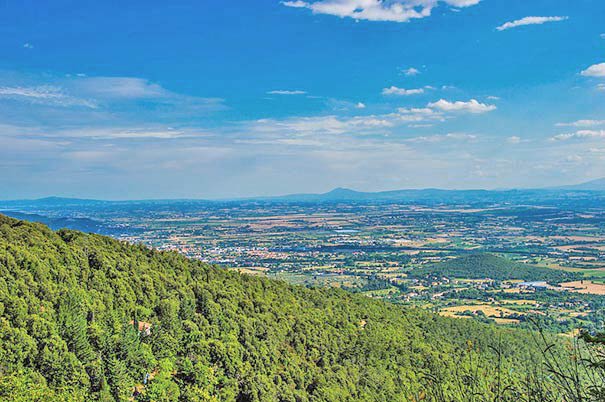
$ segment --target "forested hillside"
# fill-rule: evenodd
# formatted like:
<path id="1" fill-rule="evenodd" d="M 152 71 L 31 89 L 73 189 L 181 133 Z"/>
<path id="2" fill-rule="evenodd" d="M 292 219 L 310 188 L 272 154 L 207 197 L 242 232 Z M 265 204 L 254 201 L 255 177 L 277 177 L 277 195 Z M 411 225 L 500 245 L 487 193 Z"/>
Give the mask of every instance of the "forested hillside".
<path id="1" fill-rule="evenodd" d="M 429 264 L 423 267 L 417 268 L 410 272 L 410 276 L 420 278 L 431 276 L 454 278 L 481 279 L 488 278 L 499 280 L 510 280 L 517 279 L 529 281 L 546 281 L 552 284 L 578 279 L 582 276 L 575 273 L 529 265 L 512 261 L 506 258 L 490 254 L 479 253 L 458 257 L 448 261 L 434 264 Z"/>
<path id="2" fill-rule="evenodd" d="M 71 231 L 54 232 L 40 224 L 27 223 L 0 215 L 0 400 L 61 400 L 228 401 L 349 401 L 466 400 L 468 394 L 494 395 L 516 380 L 523 380 L 537 358 L 537 348 L 528 333 L 480 324 L 471 320 L 451 319 L 331 289 L 308 289 L 262 278 L 242 275 L 189 260 L 173 252 L 159 252 L 100 236 Z M 501 371 L 507 371 L 507 384 L 496 374 Z"/>

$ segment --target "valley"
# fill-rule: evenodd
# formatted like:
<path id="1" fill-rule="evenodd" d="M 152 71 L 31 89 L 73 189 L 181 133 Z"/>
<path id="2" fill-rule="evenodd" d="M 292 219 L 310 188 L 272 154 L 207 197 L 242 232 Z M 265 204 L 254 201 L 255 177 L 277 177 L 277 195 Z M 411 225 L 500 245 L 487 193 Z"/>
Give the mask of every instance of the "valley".
<path id="1" fill-rule="evenodd" d="M 600 192 L 538 192 L 537 196 L 518 191 L 513 194 L 496 192 L 477 194 L 441 193 L 388 201 L 375 201 L 336 197 L 332 191 L 326 199 L 257 199 L 214 202 L 193 200 L 112 202 L 91 202 L 60 199 L 0 206 L 8 214 L 20 218 L 33 213 L 32 220 L 44 215 L 46 223 L 56 221 L 69 227 L 70 222 L 94 222 L 89 231 L 106 233 L 131 243 L 142 243 L 159 250 L 175 250 L 188 257 L 244 273 L 264 276 L 310 287 L 336 287 L 401 304 L 417 306 L 445 315 L 525 327 L 539 325 L 564 334 L 578 327 L 596 329 L 603 325 L 605 300 L 605 213 Z"/>

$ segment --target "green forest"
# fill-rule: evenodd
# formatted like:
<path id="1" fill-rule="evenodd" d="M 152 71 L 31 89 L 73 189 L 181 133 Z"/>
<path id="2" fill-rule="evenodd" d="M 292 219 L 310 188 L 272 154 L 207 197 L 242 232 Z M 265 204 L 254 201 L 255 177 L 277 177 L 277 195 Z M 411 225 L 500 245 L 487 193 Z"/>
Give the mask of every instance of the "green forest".
<path id="1" fill-rule="evenodd" d="M 420 278 L 429 276 L 438 277 L 477 279 L 489 278 L 497 280 L 505 280 L 520 279 L 528 281 L 545 281 L 552 284 L 579 279 L 582 276 L 576 273 L 534 266 L 527 264 L 515 262 L 503 257 L 490 254 L 479 253 L 459 257 L 446 261 L 417 268 L 410 272 L 410 276 Z"/>
<path id="2" fill-rule="evenodd" d="M 102 236 L 67 230 L 52 231 L 44 225 L 20 221 L 0 215 L 0 399 L 16 401 L 309 401 L 444 401 L 547 400 L 550 384 L 545 384 L 544 353 L 534 333 L 482 324 L 473 320 L 451 319 L 335 289 L 309 289 L 259 277 L 243 275 L 187 259 L 173 252 L 161 252 Z"/>

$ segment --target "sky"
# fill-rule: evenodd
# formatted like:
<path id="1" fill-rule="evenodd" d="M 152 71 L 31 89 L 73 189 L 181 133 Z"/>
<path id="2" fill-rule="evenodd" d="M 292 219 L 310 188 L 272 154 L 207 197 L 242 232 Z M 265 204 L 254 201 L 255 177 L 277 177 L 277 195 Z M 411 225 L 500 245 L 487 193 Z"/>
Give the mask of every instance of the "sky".
<path id="1" fill-rule="evenodd" d="M 178 198 L 220 198 L 328 191 L 336 186 L 371 191 L 411 188 L 488 189 L 556 186 L 605 177 L 605 2 L 601 0 L 264 0 L 142 1 L 0 0 L 0 199 L 58 196 L 110 199 Z"/>

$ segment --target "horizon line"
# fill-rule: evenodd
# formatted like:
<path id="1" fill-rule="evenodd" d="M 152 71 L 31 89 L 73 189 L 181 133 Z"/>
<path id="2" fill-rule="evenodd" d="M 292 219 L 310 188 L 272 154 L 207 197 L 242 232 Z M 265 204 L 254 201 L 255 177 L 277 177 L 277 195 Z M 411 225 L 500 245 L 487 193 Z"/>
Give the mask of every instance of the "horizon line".
<path id="1" fill-rule="evenodd" d="M 301 196 L 318 196 L 327 195 L 336 191 L 341 190 L 362 194 L 379 194 L 408 191 L 432 191 L 455 192 L 469 192 L 473 191 L 494 192 L 527 191 L 549 191 L 564 190 L 568 187 L 578 186 L 600 180 L 605 180 L 605 178 L 598 178 L 578 183 L 557 186 L 539 187 L 521 187 L 499 188 L 488 189 L 484 188 L 473 188 L 463 189 L 455 188 L 451 189 L 435 187 L 407 188 L 392 189 L 390 190 L 366 191 L 357 190 L 347 187 L 335 187 L 325 192 L 303 192 L 268 195 L 258 195 L 229 197 L 207 198 L 190 197 L 168 198 L 161 197 L 155 198 L 137 198 L 115 199 L 92 198 L 75 196 L 51 195 L 32 198 L 20 198 L 0 199 L 1 202 L 36 201 L 56 199 L 87 201 L 114 202 L 150 202 L 173 201 L 196 201 L 217 202 L 257 200 L 277 199 L 281 198 Z M 599 190 L 577 190 L 580 191 L 601 191 Z"/>

